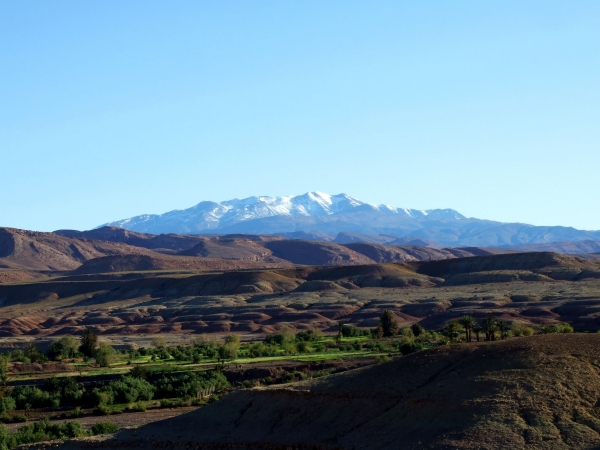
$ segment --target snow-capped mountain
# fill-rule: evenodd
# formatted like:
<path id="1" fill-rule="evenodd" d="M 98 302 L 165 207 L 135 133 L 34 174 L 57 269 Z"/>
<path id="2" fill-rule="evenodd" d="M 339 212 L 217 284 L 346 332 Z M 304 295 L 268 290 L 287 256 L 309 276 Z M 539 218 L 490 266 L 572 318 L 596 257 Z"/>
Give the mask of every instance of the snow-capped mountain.
<path id="1" fill-rule="evenodd" d="M 319 192 L 309 192 L 302 195 L 277 197 L 257 196 L 220 202 L 204 201 L 188 209 L 171 211 L 163 214 L 143 215 L 108 223 L 101 226 L 116 226 L 134 231 L 152 233 L 164 232 L 195 233 L 226 228 L 244 222 L 273 217 L 297 218 L 306 217 L 324 217 L 352 213 L 376 213 L 416 219 L 431 218 L 446 220 L 458 220 L 466 218 L 452 209 L 419 210 L 395 207 L 387 205 L 374 205 L 363 202 L 346 194 L 331 195 Z"/>
<path id="2" fill-rule="evenodd" d="M 400 238 L 411 237 L 435 242 L 447 246 L 500 246 L 567 241 L 600 240 L 600 231 L 582 231 L 567 227 L 553 226 L 549 227 L 535 226 L 519 223 L 504 223 L 465 217 L 453 209 L 417 210 L 384 205 L 375 205 L 364 202 L 345 194 L 331 195 L 319 192 L 309 192 L 303 195 L 275 197 L 262 196 L 218 202 L 205 201 L 187 209 L 171 211 L 160 215 L 142 215 L 101 225 L 116 226 L 134 231 L 155 234 L 169 233 L 190 234 L 277 234 L 290 237 L 299 236 L 311 239 L 334 239 L 338 233 L 350 233 L 374 236 L 382 235 Z"/>

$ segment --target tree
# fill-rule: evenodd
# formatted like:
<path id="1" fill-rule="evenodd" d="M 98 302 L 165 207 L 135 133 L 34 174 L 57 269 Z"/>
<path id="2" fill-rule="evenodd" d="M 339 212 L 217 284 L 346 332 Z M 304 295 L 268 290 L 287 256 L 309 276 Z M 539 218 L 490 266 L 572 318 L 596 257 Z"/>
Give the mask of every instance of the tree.
<path id="1" fill-rule="evenodd" d="M 166 346 L 166 342 L 164 338 L 160 336 L 157 336 L 151 339 L 151 345 L 155 348 L 165 348 Z"/>
<path id="2" fill-rule="evenodd" d="M 488 315 L 488 317 L 484 320 L 483 324 L 483 328 L 485 332 L 487 342 L 488 341 L 495 341 L 495 334 L 498 326 L 498 322 L 496 318 L 492 315 Z"/>
<path id="3" fill-rule="evenodd" d="M 475 333 L 477 342 L 480 342 L 480 333 L 482 333 L 484 331 L 482 326 L 475 324 L 473 327 L 473 332 Z"/>
<path id="4" fill-rule="evenodd" d="M 48 350 L 47 354 L 50 359 L 56 360 L 60 360 L 66 358 L 73 358 L 77 352 L 79 347 L 79 343 L 74 336 L 65 336 L 52 342 Z"/>
<path id="5" fill-rule="evenodd" d="M 8 378 L 9 365 L 8 364 L 8 358 L 4 357 L 5 356 L 0 356 L 0 384 L 1 386 L 5 386 Z"/>
<path id="6" fill-rule="evenodd" d="M 83 333 L 80 340 L 80 346 L 79 348 L 80 352 L 89 357 L 94 357 L 97 344 L 98 338 L 95 332 L 91 328 L 86 328 Z"/>
<path id="7" fill-rule="evenodd" d="M 508 322 L 501 320 L 497 320 L 497 325 L 501 333 L 501 339 L 503 340 L 505 339 L 506 331 L 508 328 Z"/>
<path id="8" fill-rule="evenodd" d="M 338 332 L 336 336 L 336 341 L 337 345 L 340 345 L 342 341 L 342 339 L 344 328 L 344 323 L 340 321 L 338 323 Z"/>
<path id="9" fill-rule="evenodd" d="M 389 337 L 393 336 L 397 333 L 398 329 L 398 325 L 394 318 L 392 312 L 386 309 L 381 316 L 379 323 L 382 329 L 383 333 L 383 337 Z"/>
<path id="10" fill-rule="evenodd" d="M 106 343 L 101 343 L 98 348 L 95 352 L 95 357 L 98 364 L 102 367 L 109 367 L 112 362 L 114 362 L 116 356 L 116 352 L 113 347 Z"/>
<path id="11" fill-rule="evenodd" d="M 413 333 L 414 336 L 417 337 L 426 332 L 423 326 L 418 323 L 414 323 L 411 327 L 411 329 Z"/>
<path id="12" fill-rule="evenodd" d="M 25 348 L 25 353 L 29 359 L 32 363 L 39 362 L 42 358 L 43 356 L 35 345 L 35 344 L 31 343 Z"/>
<path id="13" fill-rule="evenodd" d="M 456 339 L 459 335 L 461 327 L 461 325 L 455 320 L 451 320 L 447 325 L 445 331 L 446 336 L 451 339 Z"/>
<path id="14" fill-rule="evenodd" d="M 218 352 L 218 357 L 220 361 L 231 360 L 235 359 L 239 350 L 240 344 L 240 339 L 238 335 L 233 334 L 225 337 L 225 344 L 219 347 Z"/>
<path id="15" fill-rule="evenodd" d="M 471 316 L 466 315 L 462 318 L 460 322 L 462 326 L 463 326 L 465 330 L 466 339 L 467 343 L 472 341 L 472 335 L 471 335 L 473 327 L 477 324 L 476 323 L 475 319 Z"/>

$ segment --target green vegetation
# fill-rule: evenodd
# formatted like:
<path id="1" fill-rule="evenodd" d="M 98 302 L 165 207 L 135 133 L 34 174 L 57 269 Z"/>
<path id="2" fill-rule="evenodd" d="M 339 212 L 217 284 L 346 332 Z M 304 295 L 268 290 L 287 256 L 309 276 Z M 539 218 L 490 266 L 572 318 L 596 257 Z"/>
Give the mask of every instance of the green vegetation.
<path id="1" fill-rule="evenodd" d="M 47 417 L 30 425 L 24 426 L 13 432 L 9 431 L 5 425 L 0 425 L 0 450 L 8 450 L 20 445 L 57 439 L 69 439 L 87 435 L 93 435 L 111 433 L 116 431 L 119 427 L 111 423 L 97 423 L 91 427 L 89 431 L 84 431 L 80 423 L 72 421 L 68 421 L 55 424 L 51 424 Z"/>

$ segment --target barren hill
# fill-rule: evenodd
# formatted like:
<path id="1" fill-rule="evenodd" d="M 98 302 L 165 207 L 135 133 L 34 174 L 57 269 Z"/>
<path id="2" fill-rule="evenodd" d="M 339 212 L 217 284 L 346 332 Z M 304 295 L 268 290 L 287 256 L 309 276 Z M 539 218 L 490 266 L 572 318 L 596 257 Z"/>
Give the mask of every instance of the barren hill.
<path id="1" fill-rule="evenodd" d="M 0 228 L 0 264 L 6 268 L 50 270 L 71 270 L 79 267 L 82 263 L 91 259 L 108 255 L 143 254 L 152 254 L 149 251 L 119 243 L 104 241 L 94 241 L 78 238 L 70 238 L 51 233 L 38 232 L 7 228 Z"/>
<path id="2" fill-rule="evenodd" d="M 58 230 L 53 233 L 60 236 L 83 239 L 105 241 L 127 244 L 132 246 L 145 248 L 157 251 L 183 251 L 191 248 L 202 241 L 202 237 L 189 235 L 171 234 L 165 234 L 157 235 L 141 233 L 136 232 L 117 227 L 106 226 L 96 229 L 87 231 L 65 230 Z"/>
<path id="3" fill-rule="evenodd" d="M 444 346 L 396 359 L 390 362 L 325 377 L 288 385 L 237 391 L 212 404 L 185 415 L 122 432 L 113 440 L 95 444 L 70 443 L 67 448 L 164 448 L 234 449 L 474 449 L 597 449 L 600 445 L 600 421 L 597 402 L 600 397 L 600 335 L 555 335 L 510 339 L 505 341 Z"/>

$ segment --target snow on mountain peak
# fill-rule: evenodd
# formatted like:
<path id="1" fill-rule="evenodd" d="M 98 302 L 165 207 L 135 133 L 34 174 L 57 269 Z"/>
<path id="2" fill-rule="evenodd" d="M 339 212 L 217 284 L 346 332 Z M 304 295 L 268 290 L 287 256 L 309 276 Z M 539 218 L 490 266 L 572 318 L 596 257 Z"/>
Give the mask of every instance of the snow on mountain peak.
<path id="1" fill-rule="evenodd" d="M 344 193 L 333 195 L 316 191 L 296 196 L 282 196 L 278 197 L 262 196 L 254 196 L 242 199 L 236 199 L 220 202 L 204 201 L 188 209 L 171 211 L 160 215 L 143 215 L 109 223 L 104 225 L 117 226 L 136 231 L 149 232 L 166 229 L 198 231 L 217 229 L 256 219 L 264 219 L 277 216 L 284 217 L 302 216 L 307 217 L 329 216 L 342 213 L 375 212 L 390 214 L 416 219 L 422 219 L 428 217 L 440 220 L 457 220 L 465 217 L 452 210 L 430 210 L 424 211 L 395 207 L 387 205 L 374 205 L 363 202 Z"/>

